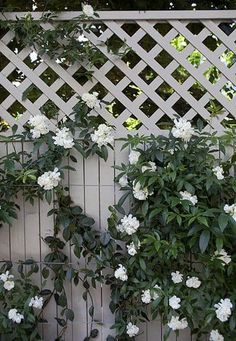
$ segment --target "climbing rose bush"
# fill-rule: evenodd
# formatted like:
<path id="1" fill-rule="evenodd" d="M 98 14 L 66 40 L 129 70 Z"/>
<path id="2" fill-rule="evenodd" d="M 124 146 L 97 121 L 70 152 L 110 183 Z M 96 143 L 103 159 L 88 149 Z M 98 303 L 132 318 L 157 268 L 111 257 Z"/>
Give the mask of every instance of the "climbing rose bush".
<path id="1" fill-rule="evenodd" d="M 181 118 L 173 120 L 174 125 L 168 136 L 148 137 L 130 136 L 125 140 L 123 148 L 129 148 L 130 152 L 127 163 L 117 167 L 118 173 L 116 180 L 123 194 L 117 204 L 110 208 L 109 229 L 110 239 L 115 242 L 109 260 L 114 273 L 105 277 L 112 288 L 110 307 L 116 318 L 114 325 L 120 340 L 127 340 L 142 332 L 142 322 L 161 316 L 166 327 L 165 337 L 166 341 L 170 334 L 188 328 L 200 338 L 206 334 L 209 340 L 234 340 L 236 336 L 235 322 L 236 314 L 235 306 L 236 300 L 235 286 L 236 274 L 235 256 L 236 238 L 236 181 L 233 175 L 234 155 L 230 155 L 225 145 L 230 136 L 217 137 L 202 131 L 201 122 L 196 129 L 187 121 Z"/>

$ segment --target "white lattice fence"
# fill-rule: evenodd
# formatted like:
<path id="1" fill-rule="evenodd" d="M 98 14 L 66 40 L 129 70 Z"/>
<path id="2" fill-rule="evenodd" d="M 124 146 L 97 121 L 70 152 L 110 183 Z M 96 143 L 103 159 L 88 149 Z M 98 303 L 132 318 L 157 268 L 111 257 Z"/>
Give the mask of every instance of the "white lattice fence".
<path id="1" fill-rule="evenodd" d="M 235 69 L 234 59 L 236 34 L 234 21 L 236 17 L 236 11 L 192 11 L 186 12 L 101 12 L 91 33 L 85 36 L 104 54 L 104 62 L 92 68 L 93 74 L 91 81 L 80 76 L 88 67 L 86 63 L 70 65 L 66 68 L 45 56 L 39 58 L 31 48 L 21 48 L 14 39 L 14 34 L 10 31 L 2 33 L 0 44 L 0 117 L 11 125 L 16 123 L 22 128 L 31 115 L 39 114 L 50 101 L 59 108 L 59 120 L 72 112 L 78 96 L 86 92 L 98 90 L 102 99 L 110 104 L 102 107 L 97 113 L 116 128 L 117 137 L 124 137 L 127 132 L 127 118 L 139 119 L 138 132 L 144 134 L 160 134 L 174 116 L 178 114 L 194 121 L 200 117 L 205 121 L 206 127 L 221 132 L 226 118 L 236 118 L 235 109 Z M 111 166 L 127 161 L 126 152 L 120 152 L 120 142 L 116 141 L 114 153 L 110 151 L 108 163 L 96 159 L 80 160 L 77 172 L 70 172 L 67 178 L 72 198 L 85 209 L 86 213 L 94 217 L 98 228 L 105 229 L 109 206 L 116 202 L 120 194 L 113 182 L 114 172 Z M 10 258 L 14 261 L 31 257 L 41 262 L 48 250 L 40 238 L 45 236 L 53 223 L 46 216 L 49 209 L 45 203 L 39 202 L 33 207 L 20 200 L 21 210 L 18 221 L 11 228 L 4 226 L 0 231 L 0 259 Z M 82 288 L 68 285 L 70 304 L 75 311 L 75 322 L 68 327 L 66 341 L 82 341 L 87 334 L 89 320 L 88 307 L 81 297 Z M 105 324 L 97 326 L 100 332 L 97 340 L 105 341 L 112 323 L 112 317 L 109 311 L 109 289 L 103 286 L 93 293 L 97 304 L 95 318 Z M 164 332 L 159 320 L 141 327 L 144 333 L 137 339 L 141 341 L 162 341 Z M 60 314 L 52 302 L 46 313 L 49 323 L 43 327 L 43 336 L 45 340 L 52 341 L 59 332 L 53 317 Z M 122 57 L 108 51 L 107 46 L 112 39 L 126 42 L 127 54 Z M 76 12 L 66 12 L 59 15 L 58 20 L 71 20 L 80 14 Z M 211 117 L 211 100 L 220 107 L 221 115 L 217 117 Z M 214 66 L 217 70 L 218 75 L 214 81 L 207 78 L 207 71 Z M 178 36 L 184 37 L 184 45 L 180 50 L 176 49 L 173 43 Z M 195 50 L 202 59 L 198 66 L 193 64 L 190 57 Z M 177 341 L 191 341 L 190 331 L 184 331 Z M 33 84 L 36 96 L 23 96 Z M 1 155 L 11 151 L 11 145 L 0 148 Z M 222 56 L 231 53 L 231 62 L 227 63 Z M 44 29 L 50 29 L 52 24 L 41 24 Z M 42 13 L 33 13 L 34 19 L 39 19 Z M 8 13 L 7 17 L 15 19 L 15 13 Z M 29 148 L 19 143 L 18 150 Z M 68 248 L 71 263 L 75 261 Z M 51 129 L 55 128 L 55 121 L 51 120 Z M 17 13 L 18 17 L 22 17 L 25 13 Z M 231 96 L 226 92 L 230 87 Z M 177 340 L 174 336 L 170 340 Z"/>
<path id="2" fill-rule="evenodd" d="M 86 63 L 71 65 L 65 70 L 60 64 L 56 63 L 45 56 L 32 62 L 32 50 L 28 48 L 19 49 L 14 43 L 14 37 L 12 32 L 8 32 L 2 36 L 0 43 L 0 50 L 5 62 L 1 66 L 0 83 L 4 91 L 0 108 L 2 118 L 12 125 L 15 120 L 13 116 L 17 116 L 18 123 L 23 126 L 28 119 L 30 114 L 37 114 L 50 99 L 60 110 L 59 120 L 65 115 L 69 115 L 77 101 L 77 96 L 83 93 L 97 89 L 101 90 L 104 101 L 109 102 L 111 106 L 104 107 L 98 112 L 107 122 L 114 125 L 117 130 L 117 136 L 122 136 L 126 133 L 125 122 L 130 117 L 138 119 L 140 123 L 139 132 L 147 134 L 152 133 L 160 133 L 163 124 L 170 121 L 177 114 L 193 120 L 200 117 L 218 131 L 223 131 L 222 121 L 227 117 L 235 117 L 235 64 L 224 62 L 223 55 L 235 52 L 235 13 L 231 11 L 200 12 L 196 11 L 180 13 L 166 12 L 148 12 L 144 13 L 130 12 L 100 12 L 100 19 L 94 26 L 94 33 L 84 34 L 103 54 L 106 60 L 101 65 L 92 67 L 93 78 L 82 83 L 78 79 L 78 74 L 88 69 Z M 125 42 L 130 51 L 122 58 L 108 52 L 107 44 L 111 39 Z M 33 104 L 29 98 L 22 100 L 23 93 L 33 84 L 38 96 Z M 216 101 L 221 109 L 221 115 L 216 118 L 211 117 L 210 101 Z M 219 75 L 215 81 L 207 79 L 207 71 L 214 66 Z M 185 41 L 182 50 L 176 49 L 172 42 L 180 36 L 184 37 Z M 75 18 L 79 13 L 70 12 L 60 14 L 58 20 L 67 20 Z M 191 56 L 193 52 L 198 53 L 201 59 L 200 65 L 194 65 Z M 54 79 L 50 82 L 45 82 L 46 73 L 54 70 Z M 49 31 L 53 24 L 42 23 L 42 28 Z M 193 89 L 197 84 L 201 88 L 197 96 Z M 16 109 L 16 101 L 22 105 L 22 110 Z M 40 17 L 40 13 L 32 13 L 36 19 Z M 226 90 L 230 88 L 232 96 L 228 96 Z M 15 14 L 11 13 L 7 16 L 15 19 Z M 180 77 L 181 70 L 185 73 L 184 78 Z M 167 93 L 163 95 L 163 88 L 168 89 Z M 118 107 L 115 113 L 112 107 Z M 19 13 L 18 18 L 25 14 Z M 133 94 L 128 93 L 133 89 Z"/>

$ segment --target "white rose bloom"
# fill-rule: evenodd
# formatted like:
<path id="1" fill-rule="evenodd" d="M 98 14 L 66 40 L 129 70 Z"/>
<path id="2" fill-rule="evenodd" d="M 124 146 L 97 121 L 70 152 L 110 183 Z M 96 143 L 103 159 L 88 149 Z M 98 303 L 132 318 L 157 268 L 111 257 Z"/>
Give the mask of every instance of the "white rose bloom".
<path id="1" fill-rule="evenodd" d="M 18 310 L 14 308 L 15 309 L 10 309 L 8 313 L 8 319 L 9 319 L 18 324 L 21 323 L 21 320 L 24 319 L 24 316 L 16 311 Z"/>
<path id="2" fill-rule="evenodd" d="M 128 254 L 132 256 L 133 256 L 138 253 L 137 252 L 137 251 L 140 247 L 140 241 L 138 244 L 137 249 L 135 246 L 133 242 L 132 242 L 128 245 L 127 246 Z"/>
<path id="3" fill-rule="evenodd" d="M 53 136 L 52 139 L 54 140 L 54 144 L 60 146 L 64 147 L 65 149 L 69 149 L 73 147 L 74 146 L 74 142 L 73 137 L 69 129 L 65 127 L 60 130 L 61 129 L 57 129 L 56 134 L 56 136 Z"/>
<path id="4" fill-rule="evenodd" d="M 94 10 L 92 6 L 91 5 L 83 4 L 82 5 L 82 10 L 85 16 L 90 17 L 92 17 L 94 14 Z"/>
<path id="5" fill-rule="evenodd" d="M 49 132 L 49 128 L 48 119 L 43 115 L 36 115 L 34 116 L 30 116 L 30 118 L 28 122 L 31 127 L 30 132 L 32 133 L 32 137 L 34 138 L 38 138 L 42 135 L 44 135 L 48 133 Z"/>
<path id="6" fill-rule="evenodd" d="M 147 290 L 143 290 L 142 292 L 141 299 L 143 303 L 148 304 L 150 303 L 152 299 L 150 290 L 148 288 Z"/>
<path id="7" fill-rule="evenodd" d="M 58 172 L 58 168 L 56 168 L 52 171 L 50 171 L 46 172 L 39 177 L 37 181 L 37 182 L 41 188 L 42 186 L 44 190 L 49 190 L 53 189 L 53 188 L 58 186 L 60 180 L 61 180 L 60 176 L 60 172 Z"/>
<path id="8" fill-rule="evenodd" d="M 86 104 L 89 108 L 93 109 L 94 108 L 100 108 L 100 100 L 97 98 L 98 94 L 97 92 L 93 92 L 92 94 L 88 93 L 83 94 L 81 98 Z"/>
<path id="9" fill-rule="evenodd" d="M 15 286 L 14 281 L 11 281 L 7 280 L 6 282 L 5 280 L 3 287 L 8 291 L 12 290 L 14 287 Z"/>
<path id="10" fill-rule="evenodd" d="M 228 320 L 231 314 L 231 310 L 233 307 L 232 303 L 231 303 L 230 299 L 226 298 L 227 299 L 222 299 L 216 304 L 214 306 L 216 309 L 216 315 L 218 319 L 222 322 L 224 322 Z"/>
<path id="11" fill-rule="evenodd" d="M 171 275 L 173 283 L 177 284 L 182 282 L 183 280 L 183 274 L 182 274 L 178 271 L 174 272 L 172 272 Z"/>
<path id="12" fill-rule="evenodd" d="M 143 173 L 147 170 L 153 172 L 155 172 L 157 168 L 155 163 L 151 161 L 150 161 L 147 166 L 142 166 L 141 171 Z"/>
<path id="13" fill-rule="evenodd" d="M 91 133 L 91 138 L 93 142 L 97 143 L 99 147 L 104 146 L 102 145 L 106 146 L 108 144 L 112 144 L 114 141 L 114 137 L 112 134 L 113 130 L 114 131 L 112 127 L 110 127 L 105 124 L 100 124 L 97 129 L 97 131 L 96 129 L 92 135 Z"/>
<path id="14" fill-rule="evenodd" d="M 198 277 L 188 277 L 188 279 L 186 281 L 186 286 L 190 288 L 195 288 L 195 289 L 199 287 L 200 287 L 201 283 L 201 282 Z"/>
<path id="15" fill-rule="evenodd" d="M 130 322 L 127 324 L 127 329 L 126 329 L 127 331 L 127 335 L 128 333 L 129 337 L 133 337 L 139 333 L 139 327 L 138 327 Z"/>
<path id="16" fill-rule="evenodd" d="M 191 127 L 191 123 L 187 121 L 187 120 L 183 118 L 179 118 L 179 120 L 175 119 L 174 121 L 175 127 L 172 128 L 171 132 L 174 137 L 182 139 L 183 141 L 187 143 L 191 138 L 194 133 L 194 129 Z"/>
<path id="17" fill-rule="evenodd" d="M 218 259 L 222 261 L 222 265 L 225 266 L 225 265 L 230 263 L 231 261 L 231 256 L 227 254 L 227 252 L 223 249 L 219 250 L 221 251 L 215 251 L 214 256 L 218 258 Z"/>
<path id="18" fill-rule="evenodd" d="M 122 281 L 127 281 L 128 278 L 127 273 L 127 269 L 121 264 L 117 265 L 120 266 L 115 270 L 114 274 L 115 278 L 120 279 Z"/>
<path id="19" fill-rule="evenodd" d="M 137 218 L 132 216 L 132 214 L 130 214 L 127 216 L 125 215 L 121 220 L 121 224 L 117 226 L 117 230 L 120 232 L 124 232 L 128 234 L 128 235 L 132 235 L 132 234 L 136 233 L 137 229 L 138 229 L 140 224 Z"/>
<path id="20" fill-rule="evenodd" d="M 229 213 L 236 222 L 236 204 L 233 204 L 229 206 L 227 203 L 224 207 L 224 210 L 228 215 Z"/>
<path id="21" fill-rule="evenodd" d="M 188 327 L 188 323 L 186 319 L 187 318 L 181 318 L 183 319 L 179 320 L 179 316 L 172 316 L 170 321 L 168 323 L 169 328 L 171 328 L 173 330 L 179 330 L 184 329 Z"/>
<path id="22" fill-rule="evenodd" d="M 29 303 L 29 307 L 32 307 L 38 309 L 42 309 L 43 305 L 43 297 L 42 297 L 34 296 L 36 297 L 32 297 Z"/>
<path id="23" fill-rule="evenodd" d="M 128 184 L 128 180 L 127 175 L 123 175 L 119 180 L 119 183 L 121 187 L 126 187 Z"/>
<path id="24" fill-rule="evenodd" d="M 133 194 L 136 199 L 141 200 L 146 200 L 149 194 L 148 189 L 146 188 L 141 188 L 141 185 L 138 181 L 133 187 Z"/>
<path id="25" fill-rule="evenodd" d="M 191 202 L 194 207 L 197 204 L 198 200 L 196 195 L 190 195 L 192 194 L 186 191 L 182 192 L 184 191 L 180 191 L 179 193 L 181 196 L 181 200 L 186 200 Z"/>
<path id="26" fill-rule="evenodd" d="M 155 290 L 154 291 L 152 295 L 152 299 L 155 300 L 159 298 L 160 297 L 158 292 Z M 161 289 L 161 287 L 157 285 L 155 285 L 153 289 Z"/>
<path id="27" fill-rule="evenodd" d="M 180 304 L 181 300 L 180 298 L 175 295 L 170 298 L 169 299 L 169 306 L 174 309 L 178 309 L 182 306 Z"/>
<path id="28" fill-rule="evenodd" d="M 137 163 L 140 156 L 141 155 L 140 152 L 133 150 L 131 150 L 131 151 L 128 158 L 129 158 L 129 162 L 132 166 L 133 165 Z"/>
<path id="29" fill-rule="evenodd" d="M 216 167 L 212 169 L 212 170 L 214 174 L 217 178 L 219 180 L 223 180 L 224 178 L 224 172 L 222 166 L 216 166 Z"/>
<path id="30" fill-rule="evenodd" d="M 9 271 L 6 271 L 6 272 L 0 275 L 0 280 L 4 282 L 5 282 L 10 279 L 13 279 L 14 277 L 14 276 L 9 274 Z"/>
<path id="31" fill-rule="evenodd" d="M 209 341 L 224 341 L 224 337 L 217 331 L 219 330 L 212 330 L 210 334 L 210 336 Z"/>

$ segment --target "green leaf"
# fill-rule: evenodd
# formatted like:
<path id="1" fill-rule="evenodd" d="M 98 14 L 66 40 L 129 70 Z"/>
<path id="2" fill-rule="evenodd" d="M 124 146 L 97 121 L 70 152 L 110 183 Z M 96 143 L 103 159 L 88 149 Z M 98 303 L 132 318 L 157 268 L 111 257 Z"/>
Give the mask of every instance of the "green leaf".
<path id="1" fill-rule="evenodd" d="M 51 205 L 52 199 L 52 190 L 47 190 L 45 193 L 45 198 L 49 205 L 50 203 Z"/>
<path id="2" fill-rule="evenodd" d="M 71 321 L 75 320 L 74 319 L 74 312 L 70 309 L 67 308 L 65 311 L 65 314 L 66 318 L 70 320 Z"/>
<path id="3" fill-rule="evenodd" d="M 221 213 L 218 219 L 219 226 L 222 232 L 224 232 L 224 231 L 228 224 L 229 218 L 229 216 L 223 213 Z"/>
<path id="4" fill-rule="evenodd" d="M 144 259 L 142 258 L 140 258 L 139 261 L 140 266 L 143 271 L 146 271 L 146 264 Z"/>
<path id="5" fill-rule="evenodd" d="M 101 234 L 100 240 L 102 245 L 105 246 L 110 242 L 111 238 L 110 234 L 109 232 L 105 232 Z"/>
<path id="6" fill-rule="evenodd" d="M 200 236 L 199 242 L 199 246 L 202 253 L 204 253 L 208 246 L 210 238 L 210 231 L 206 230 L 202 231 L 202 232 Z"/>

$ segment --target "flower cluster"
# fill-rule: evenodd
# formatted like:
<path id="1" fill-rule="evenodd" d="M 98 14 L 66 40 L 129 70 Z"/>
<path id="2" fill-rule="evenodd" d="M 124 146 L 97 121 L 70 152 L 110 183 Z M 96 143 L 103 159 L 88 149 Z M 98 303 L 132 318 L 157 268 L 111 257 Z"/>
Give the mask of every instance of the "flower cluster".
<path id="1" fill-rule="evenodd" d="M 225 265 L 230 263 L 231 261 L 231 256 L 229 255 L 228 254 L 224 249 L 219 250 L 221 251 L 215 251 L 214 256 L 215 258 L 219 259 L 222 263 L 223 266 L 225 266 Z"/>
<path id="2" fill-rule="evenodd" d="M 214 174 L 217 178 L 219 180 L 223 180 L 224 178 L 224 171 L 222 167 L 223 166 L 216 166 L 216 167 L 212 169 L 212 170 Z"/>
<path id="3" fill-rule="evenodd" d="M 114 137 L 112 133 L 113 133 L 113 128 L 108 126 L 105 124 L 100 124 L 97 129 L 97 131 L 96 129 L 92 135 L 91 133 L 91 138 L 93 142 L 98 144 L 99 147 L 109 145 L 107 144 L 112 144 L 114 141 Z"/>
<path id="4" fill-rule="evenodd" d="M 233 204 L 229 206 L 227 203 L 224 207 L 224 211 L 228 214 L 232 216 L 232 217 L 236 222 L 236 204 Z"/>
<path id="5" fill-rule="evenodd" d="M 147 171 L 155 172 L 157 168 L 155 163 L 151 161 L 146 165 L 142 166 L 141 171 L 143 174 L 146 170 Z"/>
<path id="6" fill-rule="evenodd" d="M 115 278 L 120 279 L 122 281 L 127 281 L 128 277 L 127 273 L 127 269 L 121 264 L 119 264 L 117 269 L 115 270 L 114 274 Z"/>
<path id="7" fill-rule="evenodd" d="M 4 283 L 3 285 L 4 289 L 6 289 L 8 291 L 12 290 L 14 288 L 15 284 L 13 280 L 11 280 L 15 277 L 13 275 L 9 274 L 9 271 L 6 271 L 6 272 L 0 275 L 0 280 Z"/>
<path id="8" fill-rule="evenodd" d="M 177 284 L 182 282 L 183 280 L 183 274 L 182 274 L 178 271 L 174 272 L 173 273 L 172 271 L 171 276 L 173 283 Z"/>
<path id="9" fill-rule="evenodd" d="M 8 318 L 14 322 L 18 324 L 22 323 L 21 322 L 24 318 L 25 317 L 16 310 L 18 309 L 12 308 L 14 309 L 10 309 L 8 313 Z"/>
<path id="10" fill-rule="evenodd" d="M 139 327 L 137 327 L 134 323 L 133 325 L 130 321 L 127 325 L 126 331 L 128 335 L 130 338 L 136 336 L 139 332 Z"/>
<path id="11" fill-rule="evenodd" d="M 32 136 L 34 139 L 46 134 L 49 132 L 49 128 L 48 119 L 43 115 L 37 115 L 33 116 L 30 116 L 30 118 L 28 122 L 31 127 L 30 131 L 32 134 Z"/>
<path id="12" fill-rule="evenodd" d="M 56 135 L 51 138 L 53 139 L 55 145 L 61 146 L 66 149 L 70 149 L 74 146 L 74 142 L 73 137 L 69 129 L 65 127 L 61 129 L 57 129 L 56 134 Z"/>
<path id="13" fill-rule="evenodd" d="M 133 242 L 132 242 L 128 245 L 127 246 L 128 254 L 132 256 L 133 256 L 137 254 L 137 250 L 141 249 L 140 248 L 141 244 L 139 241 L 137 247 L 135 246 Z"/>
<path id="14" fill-rule="evenodd" d="M 29 307 L 32 307 L 38 309 L 42 309 L 43 305 L 43 297 L 42 297 L 34 296 L 36 297 L 32 297 L 29 303 Z"/>
<path id="15" fill-rule="evenodd" d="M 181 306 L 180 304 L 181 300 L 180 298 L 175 295 L 169 298 L 169 305 L 172 309 L 176 310 L 180 308 Z"/>
<path id="16" fill-rule="evenodd" d="M 201 284 L 201 282 L 198 277 L 188 277 L 186 281 L 186 286 L 190 288 L 199 288 L 199 287 Z"/>
<path id="17" fill-rule="evenodd" d="M 179 192 L 181 196 L 181 200 L 186 200 L 190 202 L 192 202 L 190 203 L 194 206 L 197 204 L 198 200 L 196 195 L 192 195 L 192 194 L 186 191 L 181 191 Z"/>
<path id="18" fill-rule="evenodd" d="M 60 172 L 58 172 L 58 168 L 56 168 L 52 171 L 50 171 L 46 172 L 39 177 L 37 181 L 40 187 L 43 187 L 44 190 L 51 190 L 56 187 L 58 186 L 60 180 L 61 180 L 60 176 Z"/>
<path id="19" fill-rule="evenodd" d="M 175 138 L 179 138 L 183 140 L 185 143 L 189 142 L 191 138 L 194 133 L 194 129 L 191 127 L 191 123 L 185 119 L 183 118 L 179 118 L 179 120 L 175 119 L 174 121 L 175 127 L 172 128 L 172 134 Z"/>
<path id="20" fill-rule="evenodd" d="M 187 318 L 184 318 L 180 319 L 179 316 L 172 316 L 170 321 L 168 323 L 169 328 L 171 328 L 173 330 L 180 330 L 184 329 L 188 327 L 188 323 L 186 319 Z"/>
<path id="21" fill-rule="evenodd" d="M 83 102 L 85 102 L 86 105 L 91 109 L 95 109 L 100 108 L 100 100 L 96 97 L 98 97 L 98 93 L 96 92 L 91 93 L 93 94 L 87 93 L 83 94 L 81 98 Z"/>
<path id="22" fill-rule="evenodd" d="M 133 183 L 133 194 L 134 198 L 135 198 L 142 201 L 147 199 L 148 196 L 152 194 L 151 193 L 150 194 L 147 187 L 142 188 L 141 184 L 139 183 L 141 182 L 135 182 L 137 183 Z"/>
<path id="23" fill-rule="evenodd" d="M 123 175 L 123 176 L 119 178 L 119 183 L 121 187 L 126 187 L 128 184 L 128 179 L 127 175 Z"/>
<path id="24" fill-rule="evenodd" d="M 217 331 L 219 330 L 213 330 L 210 332 L 210 336 L 209 341 L 224 341 L 224 337 Z"/>
<path id="25" fill-rule="evenodd" d="M 140 224 L 137 218 L 132 216 L 132 214 L 130 214 L 127 216 L 125 215 L 121 220 L 121 225 L 120 223 L 117 227 L 117 231 L 124 233 L 128 233 L 126 234 L 131 235 L 135 233 L 136 233 L 137 229 L 138 229 Z"/>
<path id="26" fill-rule="evenodd" d="M 232 303 L 231 303 L 230 299 L 226 298 L 227 299 L 222 299 L 216 304 L 214 306 L 216 309 L 216 315 L 218 319 L 222 322 L 226 322 L 229 318 L 231 315 L 231 310 L 233 307 Z"/>
<path id="27" fill-rule="evenodd" d="M 92 6 L 87 4 L 82 4 L 82 10 L 85 16 L 90 17 L 92 17 L 94 14 L 94 10 Z"/>
<path id="28" fill-rule="evenodd" d="M 141 297 L 141 301 L 146 304 L 149 304 L 153 299 L 153 301 L 159 298 L 159 293 L 157 292 L 157 288 L 158 290 L 162 289 L 159 287 L 161 286 L 155 285 L 152 290 L 148 289 L 142 291 Z"/>
<path id="29" fill-rule="evenodd" d="M 141 154 L 140 153 L 140 152 L 133 150 L 132 150 L 129 155 L 128 160 L 129 158 L 129 162 L 131 165 L 135 165 L 138 161 Z"/>

